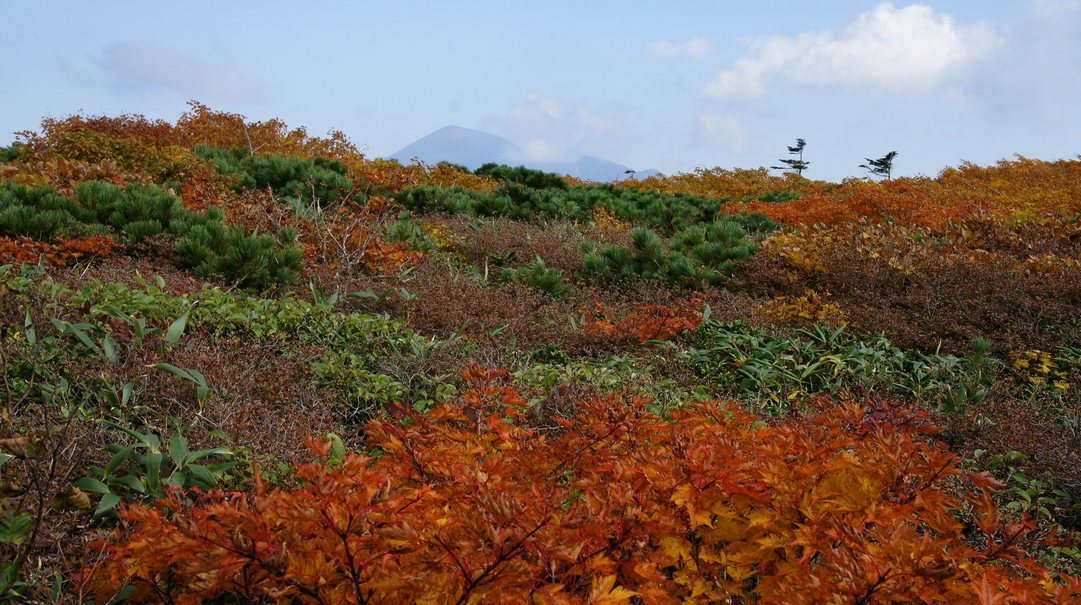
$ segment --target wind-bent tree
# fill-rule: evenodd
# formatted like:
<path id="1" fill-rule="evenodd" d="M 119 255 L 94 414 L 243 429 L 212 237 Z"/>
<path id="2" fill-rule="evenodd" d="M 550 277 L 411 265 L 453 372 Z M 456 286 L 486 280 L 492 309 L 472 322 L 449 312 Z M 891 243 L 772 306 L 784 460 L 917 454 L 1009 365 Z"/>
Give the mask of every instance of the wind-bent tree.
<path id="1" fill-rule="evenodd" d="M 809 167 L 809 162 L 803 159 L 803 152 L 807 142 L 801 138 L 796 139 L 796 145 L 787 147 L 789 154 L 799 156 L 794 159 L 783 159 L 779 160 L 783 166 L 771 166 L 772 169 L 780 170 L 795 171 L 798 175 L 802 175 L 802 171 Z"/>
<path id="2" fill-rule="evenodd" d="M 881 158 L 876 159 L 866 158 L 868 164 L 861 164 L 860 167 L 866 169 L 870 174 L 883 177 L 888 181 L 891 177 L 892 165 L 897 153 L 896 151 L 891 151 Z"/>

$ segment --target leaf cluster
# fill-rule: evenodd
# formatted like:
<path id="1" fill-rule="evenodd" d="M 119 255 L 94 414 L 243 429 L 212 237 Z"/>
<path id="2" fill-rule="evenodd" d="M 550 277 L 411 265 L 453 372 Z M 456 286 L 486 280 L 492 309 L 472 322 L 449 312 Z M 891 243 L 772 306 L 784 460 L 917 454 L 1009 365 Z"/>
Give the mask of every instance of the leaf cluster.
<path id="1" fill-rule="evenodd" d="M 1022 551 L 1037 538 L 1030 524 L 1003 521 L 988 494 L 997 484 L 986 476 L 960 471 L 952 454 L 936 447 L 922 434 L 920 417 L 904 410 L 828 404 L 808 415 L 767 425 L 733 407 L 713 402 L 675 411 L 667 419 L 649 413 L 641 400 L 602 398 L 582 401 L 579 413 L 562 421 L 562 432 L 544 436 L 520 424 L 524 399 L 501 383 L 506 372 L 468 372 L 474 386 L 459 401 L 422 416 L 402 411 L 404 423 L 391 419 L 371 422 L 366 445 L 380 455 L 335 454 L 335 440 L 309 439 L 308 444 L 324 461 L 298 468 L 299 487 L 269 490 L 259 482 L 249 495 L 211 492 L 190 503 L 178 492 L 153 505 L 136 504 L 120 512 L 125 525 L 104 543 L 105 561 L 85 571 L 100 598 L 131 585 L 133 599 L 156 597 L 185 602 L 215 600 L 361 603 L 461 602 L 585 604 L 752 601 L 798 603 L 827 602 L 976 602 L 1001 593 L 1034 602 L 1066 602 L 1081 598 L 1081 580 L 1052 573 Z"/>

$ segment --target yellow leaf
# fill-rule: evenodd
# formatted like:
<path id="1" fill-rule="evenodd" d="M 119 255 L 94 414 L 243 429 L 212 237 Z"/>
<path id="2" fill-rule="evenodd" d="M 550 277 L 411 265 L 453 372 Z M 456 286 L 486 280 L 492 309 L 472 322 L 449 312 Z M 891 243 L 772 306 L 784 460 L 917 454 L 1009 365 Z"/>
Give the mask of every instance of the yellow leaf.
<path id="1" fill-rule="evenodd" d="M 630 603 L 630 599 L 638 595 L 638 593 L 615 585 L 616 577 L 613 575 L 609 575 L 598 578 L 594 578 L 590 593 L 589 603 L 608 605 L 619 605 Z"/>

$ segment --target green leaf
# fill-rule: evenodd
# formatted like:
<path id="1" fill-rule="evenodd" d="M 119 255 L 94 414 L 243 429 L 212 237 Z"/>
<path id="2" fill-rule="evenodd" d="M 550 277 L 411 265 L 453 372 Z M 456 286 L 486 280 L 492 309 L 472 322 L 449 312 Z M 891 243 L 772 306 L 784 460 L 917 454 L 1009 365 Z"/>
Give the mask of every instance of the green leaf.
<path id="1" fill-rule="evenodd" d="M 103 354 L 110 363 L 119 363 L 119 360 L 116 349 L 115 342 L 110 336 L 105 336 L 102 341 Z"/>
<path id="2" fill-rule="evenodd" d="M 140 494 L 146 494 L 146 488 L 142 481 L 136 476 L 130 474 L 119 477 L 113 478 L 112 483 L 125 487 Z"/>
<path id="3" fill-rule="evenodd" d="M 107 479 L 117 467 L 130 457 L 133 451 L 132 447 L 126 447 L 118 450 L 110 459 L 103 470 L 103 479 Z"/>
<path id="4" fill-rule="evenodd" d="M 343 460 L 346 454 L 346 448 L 340 436 L 332 432 L 327 434 L 326 439 L 331 442 L 330 455 L 331 459 L 339 462 Z"/>
<path id="5" fill-rule="evenodd" d="M 353 292 L 349 294 L 350 297 L 359 298 L 368 298 L 378 300 L 379 296 L 371 289 Z"/>
<path id="6" fill-rule="evenodd" d="M 189 370 L 178 367 L 168 363 L 155 363 L 147 367 L 167 372 L 176 376 L 194 383 L 197 381 Z"/>
<path id="7" fill-rule="evenodd" d="M 211 489 L 217 485 L 218 479 L 207 467 L 197 464 L 192 464 L 188 468 L 192 478 L 197 484 L 197 486 L 206 489 Z"/>
<path id="8" fill-rule="evenodd" d="M 183 467 L 189 455 L 189 450 L 187 440 L 181 434 L 177 433 L 169 440 L 169 455 L 174 460 L 177 467 Z"/>
<path id="9" fill-rule="evenodd" d="M 114 514 L 114 510 L 120 502 L 120 496 L 114 493 L 110 493 L 103 496 L 93 514 L 93 518 L 97 519 L 106 516 L 110 516 Z"/>
<path id="10" fill-rule="evenodd" d="M 28 513 L 23 513 L 7 519 L 0 519 L 0 543 L 16 544 L 21 544 L 29 533 L 32 528 L 32 516 Z"/>
<path id="11" fill-rule="evenodd" d="M 190 315 L 190 310 L 183 313 L 182 315 L 172 322 L 167 331 L 165 339 L 168 345 L 174 345 L 178 343 L 184 332 Z"/>
<path id="12" fill-rule="evenodd" d="M 156 493 L 160 491 L 160 479 L 162 463 L 164 456 L 160 453 L 152 453 L 146 457 L 145 466 L 146 466 L 147 486 L 151 493 Z"/>
<path id="13" fill-rule="evenodd" d="M 199 460 L 213 455 L 232 456 L 233 452 L 227 448 L 222 447 L 200 450 L 188 453 L 182 465 L 181 461 L 177 461 L 177 465 L 181 466 L 195 462 Z"/>
<path id="14" fill-rule="evenodd" d="M 126 383 L 122 389 L 120 403 L 121 401 L 121 405 L 126 407 L 130 400 L 133 393 L 134 387 L 132 383 Z"/>
<path id="15" fill-rule="evenodd" d="M 141 433 L 129 428 L 107 420 L 103 420 L 102 423 L 115 429 L 125 433 L 133 437 L 144 447 L 151 452 L 160 452 L 161 443 L 158 437 L 153 433 Z"/>
<path id="16" fill-rule="evenodd" d="M 73 482 L 74 486 L 87 492 L 102 494 L 107 494 L 112 492 L 106 484 L 99 480 L 91 477 L 83 477 Z"/>
<path id="17" fill-rule="evenodd" d="M 11 588 L 18 578 L 20 569 L 18 565 L 14 562 L 10 562 L 0 567 L 0 595 Z"/>

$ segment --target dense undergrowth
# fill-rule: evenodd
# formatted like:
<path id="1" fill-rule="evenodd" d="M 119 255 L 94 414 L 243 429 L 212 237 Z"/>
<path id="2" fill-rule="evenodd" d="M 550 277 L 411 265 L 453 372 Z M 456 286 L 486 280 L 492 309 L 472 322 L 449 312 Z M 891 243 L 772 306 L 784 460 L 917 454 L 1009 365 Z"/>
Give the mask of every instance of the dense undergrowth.
<path id="1" fill-rule="evenodd" d="M 454 165 L 409 165 L 364 157 L 340 132 L 317 138 L 276 121 L 254 123 L 195 103 L 175 124 L 134 116 L 49 118 L 0 154 L 0 600 L 43 602 L 283 603 L 1070 602 L 1081 599 L 1081 469 L 1081 161 L 1044 162 L 1022 158 L 987 167 L 964 165 L 931 178 L 826 183 L 762 170 L 712 170 L 603 185 L 492 163 L 472 173 Z"/>

